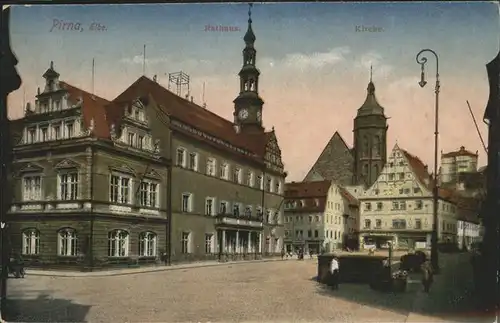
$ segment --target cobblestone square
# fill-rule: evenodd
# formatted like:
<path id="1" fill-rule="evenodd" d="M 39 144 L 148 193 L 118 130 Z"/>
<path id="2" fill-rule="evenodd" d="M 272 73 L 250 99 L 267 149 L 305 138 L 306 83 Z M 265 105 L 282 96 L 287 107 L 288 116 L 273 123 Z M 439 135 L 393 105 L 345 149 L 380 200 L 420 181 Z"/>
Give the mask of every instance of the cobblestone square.
<path id="1" fill-rule="evenodd" d="M 375 322 L 404 322 L 411 308 L 419 284 L 410 284 L 408 292 L 402 295 L 383 294 L 370 290 L 367 285 L 342 285 L 339 291 L 328 290 L 313 280 L 316 275 L 316 260 L 286 260 L 257 263 L 244 263 L 185 269 L 172 269 L 164 271 L 120 276 L 96 277 L 56 277 L 27 275 L 26 279 L 12 279 L 9 284 L 10 306 L 16 321 L 31 322 L 65 321 L 110 322 L 145 322 L 272 321 L 305 322 L 318 321 L 331 322 L 335 321 L 348 322 L 370 321 Z"/>

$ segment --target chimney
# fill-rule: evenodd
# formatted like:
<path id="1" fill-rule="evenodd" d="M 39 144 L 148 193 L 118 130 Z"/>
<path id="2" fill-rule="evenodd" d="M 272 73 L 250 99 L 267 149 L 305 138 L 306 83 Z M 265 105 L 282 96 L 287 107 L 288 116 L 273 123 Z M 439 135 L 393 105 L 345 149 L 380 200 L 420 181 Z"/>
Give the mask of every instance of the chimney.
<path id="1" fill-rule="evenodd" d="M 157 75 L 154 75 L 153 78 L 153 80 L 156 84 L 157 82 Z"/>
<path id="2" fill-rule="evenodd" d="M 193 101 L 193 96 L 190 97 L 191 101 L 192 103 Z"/>
<path id="3" fill-rule="evenodd" d="M 428 172 L 428 166 L 426 165 L 424 165 L 424 169 L 427 174 Z"/>
<path id="4" fill-rule="evenodd" d="M 240 133 L 240 126 L 236 124 L 233 125 L 233 126 L 236 133 Z"/>
<path id="5" fill-rule="evenodd" d="M 207 104 L 205 103 L 203 103 L 203 108 L 206 109 L 207 109 Z"/>

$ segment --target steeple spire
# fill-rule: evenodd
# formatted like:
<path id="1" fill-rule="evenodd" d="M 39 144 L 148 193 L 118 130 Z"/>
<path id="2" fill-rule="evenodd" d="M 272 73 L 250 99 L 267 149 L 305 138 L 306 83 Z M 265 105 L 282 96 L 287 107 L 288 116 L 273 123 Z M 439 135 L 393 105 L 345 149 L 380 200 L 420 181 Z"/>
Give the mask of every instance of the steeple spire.
<path id="1" fill-rule="evenodd" d="M 373 70 L 372 69 L 372 65 L 370 65 L 370 82 L 372 82 L 372 74 Z"/>
<path id="2" fill-rule="evenodd" d="M 244 40 L 247 45 L 247 47 L 252 46 L 253 48 L 253 44 L 255 43 L 256 38 L 252 28 L 251 9 L 253 5 L 252 3 L 249 3 L 248 16 L 248 26 L 247 31 L 244 37 Z"/>
<path id="3" fill-rule="evenodd" d="M 374 84 L 372 80 L 373 73 L 372 64 L 370 67 L 370 79 L 367 90 L 368 91 L 368 95 L 374 95 L 375 89 L 375 88 Z"/>
<path id="4" fill-rule="evenodd" d="M 244 36 L 245 46 L 243 50 L 243 65 L 239 73 L 240 81 L 240 92 L 237 98 L 233 101 L 235 105 L 234 115 L 235 119 L 235 124 L 241 128 L 241 131 L 255 131 L 259 132 L 263 131 L 262 122 L 262 108 L 264 103 L 258 94 L 259 86 L 259 79 L 260 73 L 256 66 L 256 52 L 254 45 L 256 38 L 252 28 L 252 22 L 251 11 L 253 4 L 249 2 L 248 17 L 248 28 Z"/>

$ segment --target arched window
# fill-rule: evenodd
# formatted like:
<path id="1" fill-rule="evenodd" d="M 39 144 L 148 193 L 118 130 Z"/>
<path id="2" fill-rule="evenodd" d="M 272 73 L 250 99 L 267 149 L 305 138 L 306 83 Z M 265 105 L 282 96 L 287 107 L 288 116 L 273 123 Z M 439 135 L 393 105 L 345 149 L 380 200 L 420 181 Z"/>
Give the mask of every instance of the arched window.
<path id="1" fill-rule="evenodd" d="M 77 235 L 75 230 L 71 228 L 66 228 L 58 231 L 58 256 L 77 256 L 78 247 L 77 240 Z"/>
<path id="2" fill-rule="evenodd" d="M 144 232 L 139 234 L 139 257 L 155 257 L 157 254 L 157 236 L 155 233 L 151 232 Z"/>
<path id="3" fill-rule="evenodd" d="M 39 254 L 40 250 L 40 232 L 36 229 L 25 229 L 22 234 L 23 238 L 22 245 L 22 253 L 25 255 L 35 255 Z"/>
<path id="4" fill-rule="evenodd" d="M 128 232 L 121 230 L 115 230 L 108 233 L 108 257 L 127 257 L 129 249 L 129 236 Z"/>

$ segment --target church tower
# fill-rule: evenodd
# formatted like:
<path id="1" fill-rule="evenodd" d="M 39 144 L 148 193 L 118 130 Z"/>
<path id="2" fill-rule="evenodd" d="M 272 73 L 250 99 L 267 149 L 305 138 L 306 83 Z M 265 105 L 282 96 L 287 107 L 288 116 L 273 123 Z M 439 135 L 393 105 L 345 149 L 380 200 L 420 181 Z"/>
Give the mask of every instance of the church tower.
<path id="1" fill-rule="evenodd" d="M 367 88 L 367 96 L 364 103 L 358 110 L 355 118 L 353 131 L 354 135 L 354 184 L 359 185 L 363 184 L 369 187 L 376 181 L 385 164 L 387 157 L 387 133 L 388 127 L 387 122 L 387 118 L 384 114 L 384 109 L 377 101 L 375 95 L 375 87 L 372 81 L 372 68 L 370 68 L 370 81 Z"/>
<path id="2" fill-rule="evenodd" d="M 238 96 L 234 101 L 234 123 L 242 132 L 253 133 L 257 133 L 265 131 L 262 125 L 262 111 L 264 102 L 260 97 L 258 93 L 260 71 L 256 68 L 256 52 L 254 45 L 256 38 L 252 28 L 251 10 L 252 4 L 250 4 L 248 15 L 248 28 L 244 37 L 245 47 L 243 50 L 243 66 L 239 73 L 240 81 L 240 92 Z"/>

